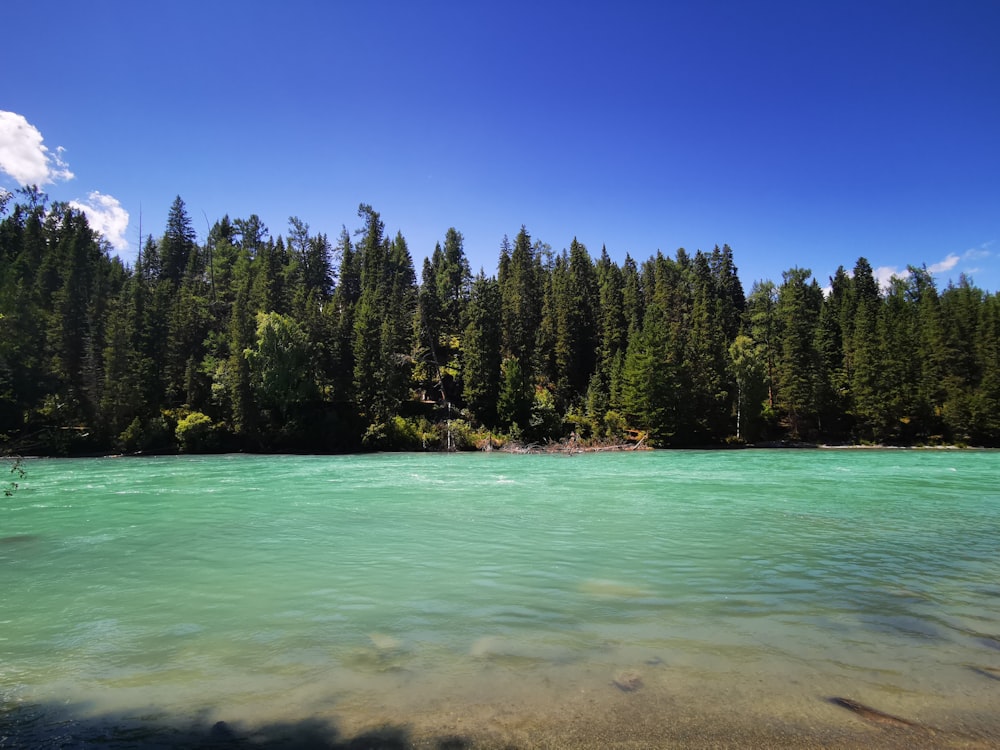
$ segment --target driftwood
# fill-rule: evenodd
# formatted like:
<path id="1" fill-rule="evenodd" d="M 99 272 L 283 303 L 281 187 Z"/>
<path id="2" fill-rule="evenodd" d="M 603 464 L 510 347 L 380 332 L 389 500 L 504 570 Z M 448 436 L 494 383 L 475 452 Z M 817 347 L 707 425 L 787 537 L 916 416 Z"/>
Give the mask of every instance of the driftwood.
<path id="1" fill-rule="evenodd" d="M 582 453 L 649 450 L 648 446 L 644 445 L 645 436 L 636 443 L 629 442 L 608 444 L 594 443 L 582 443 L 578 441 L 551 442 L 544 445 L 540 445 L 536 443 L 525 444 L 509 442 L 499 449 L 505 452 L 515 454 L 562 454 L 571 455 Z M 484 445 L 483 450 L 494 450 L 493 445 L 488 448 Z"/>

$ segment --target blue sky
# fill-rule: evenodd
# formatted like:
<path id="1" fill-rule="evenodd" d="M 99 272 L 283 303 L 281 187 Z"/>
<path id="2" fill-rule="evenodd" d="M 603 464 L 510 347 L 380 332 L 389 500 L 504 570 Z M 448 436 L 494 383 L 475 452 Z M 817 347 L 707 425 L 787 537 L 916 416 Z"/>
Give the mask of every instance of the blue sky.
<path id="1" fill-rule="evenodd" d="M 472 268 L 494 273 L 501 239 L 525 225 L 532 236 L 561 251 L 575 236 L 596 256 L 604 244 L 615 260 L 730 244 L 744 285 L 796 266 L 810 268 L 821 282 L 862 255 L 879 270 L 926 264 L 943 284 L 963 271 L 987 291 L 1000 291 L 1000 3 L 990 0 L 851 2 L 378 2 L 57 2 L 13 4 L 4 10 L 4 70 L 0 92 L 0 187 L 40 181 L 51 197 L 85 206 L 126 259 L 132 259 L 141 233 L 162 234 L 170 203 L 180 194 L 202 239 L 209 221 L 257 213 L 276 237 L 292 214 L 335 239 L 342 225 L 356 229 L 358 203 L 372 203 L 390 232 L 403 231 L 417 266 L 452 225 L 463 233 Z"/>

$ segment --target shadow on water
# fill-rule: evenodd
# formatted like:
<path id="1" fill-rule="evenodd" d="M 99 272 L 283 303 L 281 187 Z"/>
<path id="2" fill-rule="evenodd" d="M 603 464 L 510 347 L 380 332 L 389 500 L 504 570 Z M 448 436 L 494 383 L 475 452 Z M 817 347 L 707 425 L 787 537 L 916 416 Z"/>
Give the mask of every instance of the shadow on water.
<path id="1" fill-rule="evenodd" d="M 298 750 L 401 750 L 405 748 L 426 748 L 430 750 L 465 750 L 473 745 L 471 740 L 455 735 L 415 739 L 406 726 L 382 725 L 352 736 L 346 736 L 329 720 L 317 718 L 257 725 L 245 725 L 239 722 L 189 720 L 185 723 L 154 711 L 139 719 L 113 715 L 89 716 L 70 705 L 17 704 L 0 706 L 0 748 L 36 749 L 41 750 L 71 748 L 75 750 L 161 748 L 192 748 L 196 750 L 219 750 L 240 748 Z"/>

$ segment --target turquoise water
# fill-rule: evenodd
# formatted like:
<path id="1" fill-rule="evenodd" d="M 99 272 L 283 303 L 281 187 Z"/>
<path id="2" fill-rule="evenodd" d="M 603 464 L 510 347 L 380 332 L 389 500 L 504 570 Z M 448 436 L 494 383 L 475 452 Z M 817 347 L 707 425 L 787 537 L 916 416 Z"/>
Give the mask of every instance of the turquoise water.
<path id="1" fill-rule="evenodd" d="M 837 718 L 823 696 L 847 695 L 895 712 L 947 724 L 950 715 L 992 716 L 1000 686 L 1000 460 L 998 452 L 831 450 L 615 453 L 574 456 L 484 454 L 438 455 L 156 457 L 29 461 L 21 488 L 0 504 L 0 696 L 6 706 L 70 706 L 76 714 L 262 722 L 334 714 L 342 727 L 362 726 L 386 716 L 413 721 L 503 705 L 535 713 L 562 710 L 570 696 L 586 695 L 597 707 L 620 700 L 630 680 L 644 693 L 692 701 L 723 695 L 734 711 L 823 722 Z"/>

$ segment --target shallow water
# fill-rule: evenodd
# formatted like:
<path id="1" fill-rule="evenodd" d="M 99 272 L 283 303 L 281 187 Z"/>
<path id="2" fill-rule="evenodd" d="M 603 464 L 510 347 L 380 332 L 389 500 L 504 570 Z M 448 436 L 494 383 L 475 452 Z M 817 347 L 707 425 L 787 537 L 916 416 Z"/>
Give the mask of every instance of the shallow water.
<path id="1" fill-rule="evenodd" d="M 825 698 L 843 695 L 922 722 L 991 728 L 1000 685 L 1000 453 L 967 451 L 776 451 L 662 452 L 568 456 L 402 454 L 332 457 L 276 456 L 175 457 L 29 461 L 20 490 L 0 503 L 0 694 L 5 706 L 33 706 L 33 731 L 43 731 L 49 707 L 70 706 L 74 717 L 97 715 L 148 721 L 271 723 L 323 716 L 349 732 L 392 719 L 412 726 L 462 716 L 510 724 L 512 716 L 557 714 L 586 701 L 592 714 L 618 711 L 626 700 L 667 701 L 687 713 L 723 701 L 729 716 L 827 725 L 846 720 Z"/>

